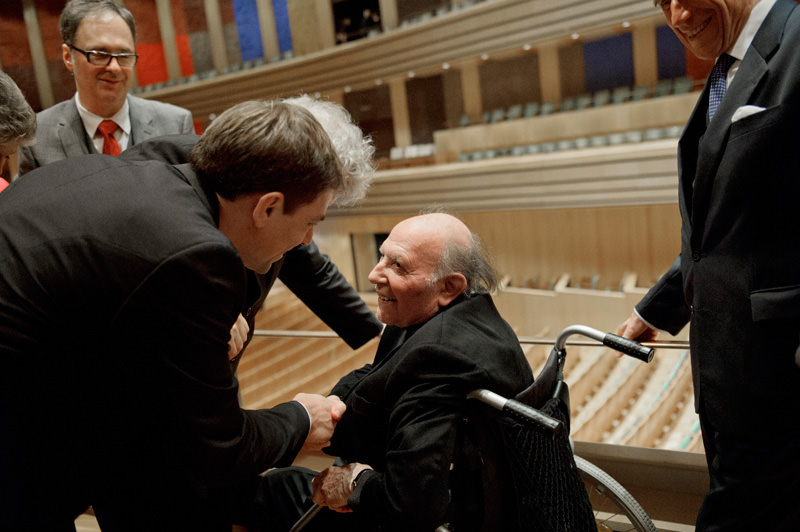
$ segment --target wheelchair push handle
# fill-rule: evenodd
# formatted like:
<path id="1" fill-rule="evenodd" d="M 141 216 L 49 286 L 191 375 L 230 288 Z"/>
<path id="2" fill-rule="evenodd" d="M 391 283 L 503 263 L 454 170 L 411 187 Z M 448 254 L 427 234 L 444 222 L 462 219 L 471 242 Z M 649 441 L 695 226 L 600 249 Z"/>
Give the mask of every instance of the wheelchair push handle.
<path id="1" fill-rule="evenodd" d="M 471 399 L 476 399 L 524 423 L 532 424 L 551 432 L 554 436 L 559 434 L 564 428 L 562 422 L 547 415 L 538 410 L 518 401 L 501 396 L 489 390 L 483 389 L 478 389 L 469 393 L 467 397 Z"/>
<path id="2" fill-rule="evenodd" d="M 628 339 L 611 333 L 607 333 L 601 342 L 606 346 L 648 363 L 652 361 L 654 354 L 654 348 L 644 346 L 633 340 Z"/>
<path id="3" fill-rule="evenodd" d="M 600 342 L 606 346 L 638 359 L 646 363 L 651 362 L 654 354 L 654 348 L 644 346 L 635 341 L 627 339 L 611 333 L 607 333 L 584 325 L 573 325 L 564 329 L 559 335 L 556 340 L 554 348 L 563 351 L 568 337 L 572 335 L 577 334 L 591 338 Z"/>

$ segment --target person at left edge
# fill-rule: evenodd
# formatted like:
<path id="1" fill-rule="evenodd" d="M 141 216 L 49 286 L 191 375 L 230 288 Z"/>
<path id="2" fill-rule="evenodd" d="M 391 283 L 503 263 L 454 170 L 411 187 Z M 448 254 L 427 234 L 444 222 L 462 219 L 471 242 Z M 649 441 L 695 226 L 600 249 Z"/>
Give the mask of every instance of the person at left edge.
<path id="1" fill-rule="evenodd" d="M 30 144 L 34 140 L 36 129 L 36 122 L 35 113 L 12 78 L 0 70 L 0 192 L 7 187 L 10 179 L 7 162 L 10 156 L 16 152 L 18 147 Z"/>
<path id="2" fill-rule="evenodd" d="M 138 58 L 136 54 L 136 23 L 130 11 L 111 0 L 70 0 L 63 9 L 58 22 L 62 39 L 61 52 L 63 62 L 74 78 L 76 90 L 74 97 L 37 113 L 38 129 L 36 144 L 19 149 L 19 176 L 38 167 L 70 157 L 92 153 L 103 153 L 105 140 L 98 131 L 99 124 L 105 119 L 113 120 L 118 126 L 113 135 L 121 150 L 150 138 L 163 135 L 195 132 L 190 111 L 170 104 L 136 97 L 128 94 L 133 80 L 133 71 Z"/>
<path id="3" fill-rule="evenodd" d="M 191 152 L 189 164 L 169 165 L 158 162 L 133 162 L 104 155 L 76 157 L 35 170 L 0 194 L 0 500 L 0 531 L 74 531 L 74 519 L 91 504 L 102 531 L 225 530 L 226 518 L 209 497 L 210 490 L 239 482 L 273 466 L 291 463 L 301 449 L 317 450 L 327 444 L 345 405 L 337 400 L 301 393 L 294 400 L 265 410 L 242 410 L 238 403 L 238 387 L 227 354 L 231 325 L 245 302 L 245 268 L 263 274 L 290 249 L 312 240 L 313 230 L 344 183 L 343 169 L 326 133 L 306 110 L 279 102 L 244 102 L 219 115 Z"/>

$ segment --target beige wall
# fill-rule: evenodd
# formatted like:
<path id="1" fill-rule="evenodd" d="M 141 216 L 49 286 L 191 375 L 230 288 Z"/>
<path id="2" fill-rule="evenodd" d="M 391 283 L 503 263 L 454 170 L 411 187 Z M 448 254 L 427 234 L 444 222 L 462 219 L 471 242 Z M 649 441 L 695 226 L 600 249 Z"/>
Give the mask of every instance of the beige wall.
<path id="1" fill-rule="evenodd" d="M 597 276 L 597 288 L 617 290 L 625 274 L 630 271 L 637 275 L 639 286 L 650 287 L 670 265 L 680 251 L 680 219 L 677 204 L 492 211 L 482 212 L 456 212 L 474 232 L 480 235 L 494 258 L 499 274 L 510 277 L 512 286 L 526 287 L 538 280 L 537 284 L 544 287 L 563 274 L 569 274 L 572 286 L 579 284 L 585 286 L 593 276 Z M 365 244 L 354 260 L 351 244 L 351 235 L 362 236 L 377 233 L 388 233 L 397 222 L 415 212 L 390 215 L 331 217 L 320 225 L 315 237 L 322 251 L 330 255 L 351 280 L 355 280 L 355 261 L 361 261 L 360 274 L 366 276 L 369 263 L 374 263 L 374 250 Z M 361 277 L 360 289 L 369 290 L 369 284 Z"/>

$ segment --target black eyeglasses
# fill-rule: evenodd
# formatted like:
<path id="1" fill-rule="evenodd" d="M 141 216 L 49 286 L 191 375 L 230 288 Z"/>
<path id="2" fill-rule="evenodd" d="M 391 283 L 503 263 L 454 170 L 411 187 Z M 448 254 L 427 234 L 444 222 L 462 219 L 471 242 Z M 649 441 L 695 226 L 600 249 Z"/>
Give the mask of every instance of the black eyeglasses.
<path id="1" fill-rule="evenodd" d="M 72 45 L 69 45 L 70 48 L 84 54 L 88 63 L 97 66 L 107 66 L 111 64 L 112 59 L 116 59 L 120 67 L 128 68 L 129 67 L 133 67 L 138 61 L 138 54 L 132 52 L 120 53 L 111 53 L 103 51 L 90 50 L 86 51 L 78 48 Z"/>

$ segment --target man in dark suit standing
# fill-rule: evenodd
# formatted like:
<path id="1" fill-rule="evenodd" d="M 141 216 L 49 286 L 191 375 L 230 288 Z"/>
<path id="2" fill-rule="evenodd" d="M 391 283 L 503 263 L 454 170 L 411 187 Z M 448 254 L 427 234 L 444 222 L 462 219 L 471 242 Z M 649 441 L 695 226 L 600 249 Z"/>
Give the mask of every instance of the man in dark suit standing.
<path id="1" fill-rule="evenodd" d="M 497 287 L 497 279 L 478 239 L 459 219 L 439 212 L 408 218 L 395 226 L 380 248 L 381 258 L 369 276 L 378 294 L 378 318 L 387 325 L 373 362 L 343 377 L 331 393 L 344 399 L 347 409 L 326 452 L 342 458 L 348 465 L 330 467 L 313 479 L 313 502 L 336 511 L 325 510 L 313 520 L 313 530 L 344 531 L 433 530 L 451 517 L 456 530 L 501 530 L 496 524 L 483 522 L 480 501 L 465 513 L 449 515 L 451 500 L 466 493 L 480 493 L 480 474 L 457 477 L 451 467 L 459 451 L 464 417 L 467 413 L 467 392 L 484 387 L 511 397 L 533 382 L 532 373 L 513 330 L 500 316 L 489 294 Z M 267 473 L 257 489 L 266 495 L 253 497 L 267 504 L 244 510 L 239 524 L 266 530 L 287 530 L 310 503 L 313 472 L 294 468 Z"/>
<path id="2" fill-rule="evenodd" d="M 62 11 L 59 22 L 62 39 L 62 58 L 66 67 L 74 77 L 76 92 L 75 97 L 37 113 L 38 130 L 36 144 L 19 149 L 19 176 L 37 167 L 74 156 L 92 153 L 105 153 L 115 155 L 128 147 L 149 138 L 170 134 L 189 133 L 194 131 L 191 113 L 187 110 L 173 105 L 144 99 L 128 95 L 138 57 L 135 52 L 136 26 L 132 13 L 112 0 L 70 0 Z"/>
<path id="3" fill-rule="evenodd" d="M 682 219 L 682 251 L 675 263 L 642 300 L 618 331 L 627 338 L 652 339 L 658 329 L 676 334 L 689 322 L 695 402 L 700 419 L 711 482 L 697 521 L 697 531 L 796 530 L 800 519 L 800 427 L 800 360 L 796 357 L 800 339 L 800 226 L 797 221 L 797 199 L 800 195 L 800 156 L 796 132 L 800 117 L 800 10 L 793 0 L 657 0 L 671 28 L 689 50 L 702 59 L 718 59 L 679 143 L 679 202 Z"/>
<path id="4" fill-rule="evenodd" d="M 73 519 L 92 504 L 102 530 L 230 530 L 228 516 L 208 494 L 277 465 L 288 465 L 302 448 L 317 449 L 325 446 L 345 405 L 337 400 L 306 394 L 268 410 L 246 411 L 239 408 L 237 384 L 227 354 L 231 325 L 245 304 L 246 269 L 263 274 L 290 249 L 312 240 L 313 230 L 344 183 L 345 173 L 325 132 L 306 110 L 279 102 L 245 102 L 221 114 L 192 150 L 189 164 L 171 165 L 155 161 L 139 162 L 99 155 L 76 157 L 34 171 L 0 194 L 0 490 L 1 530 L 74 530 Z"/>

